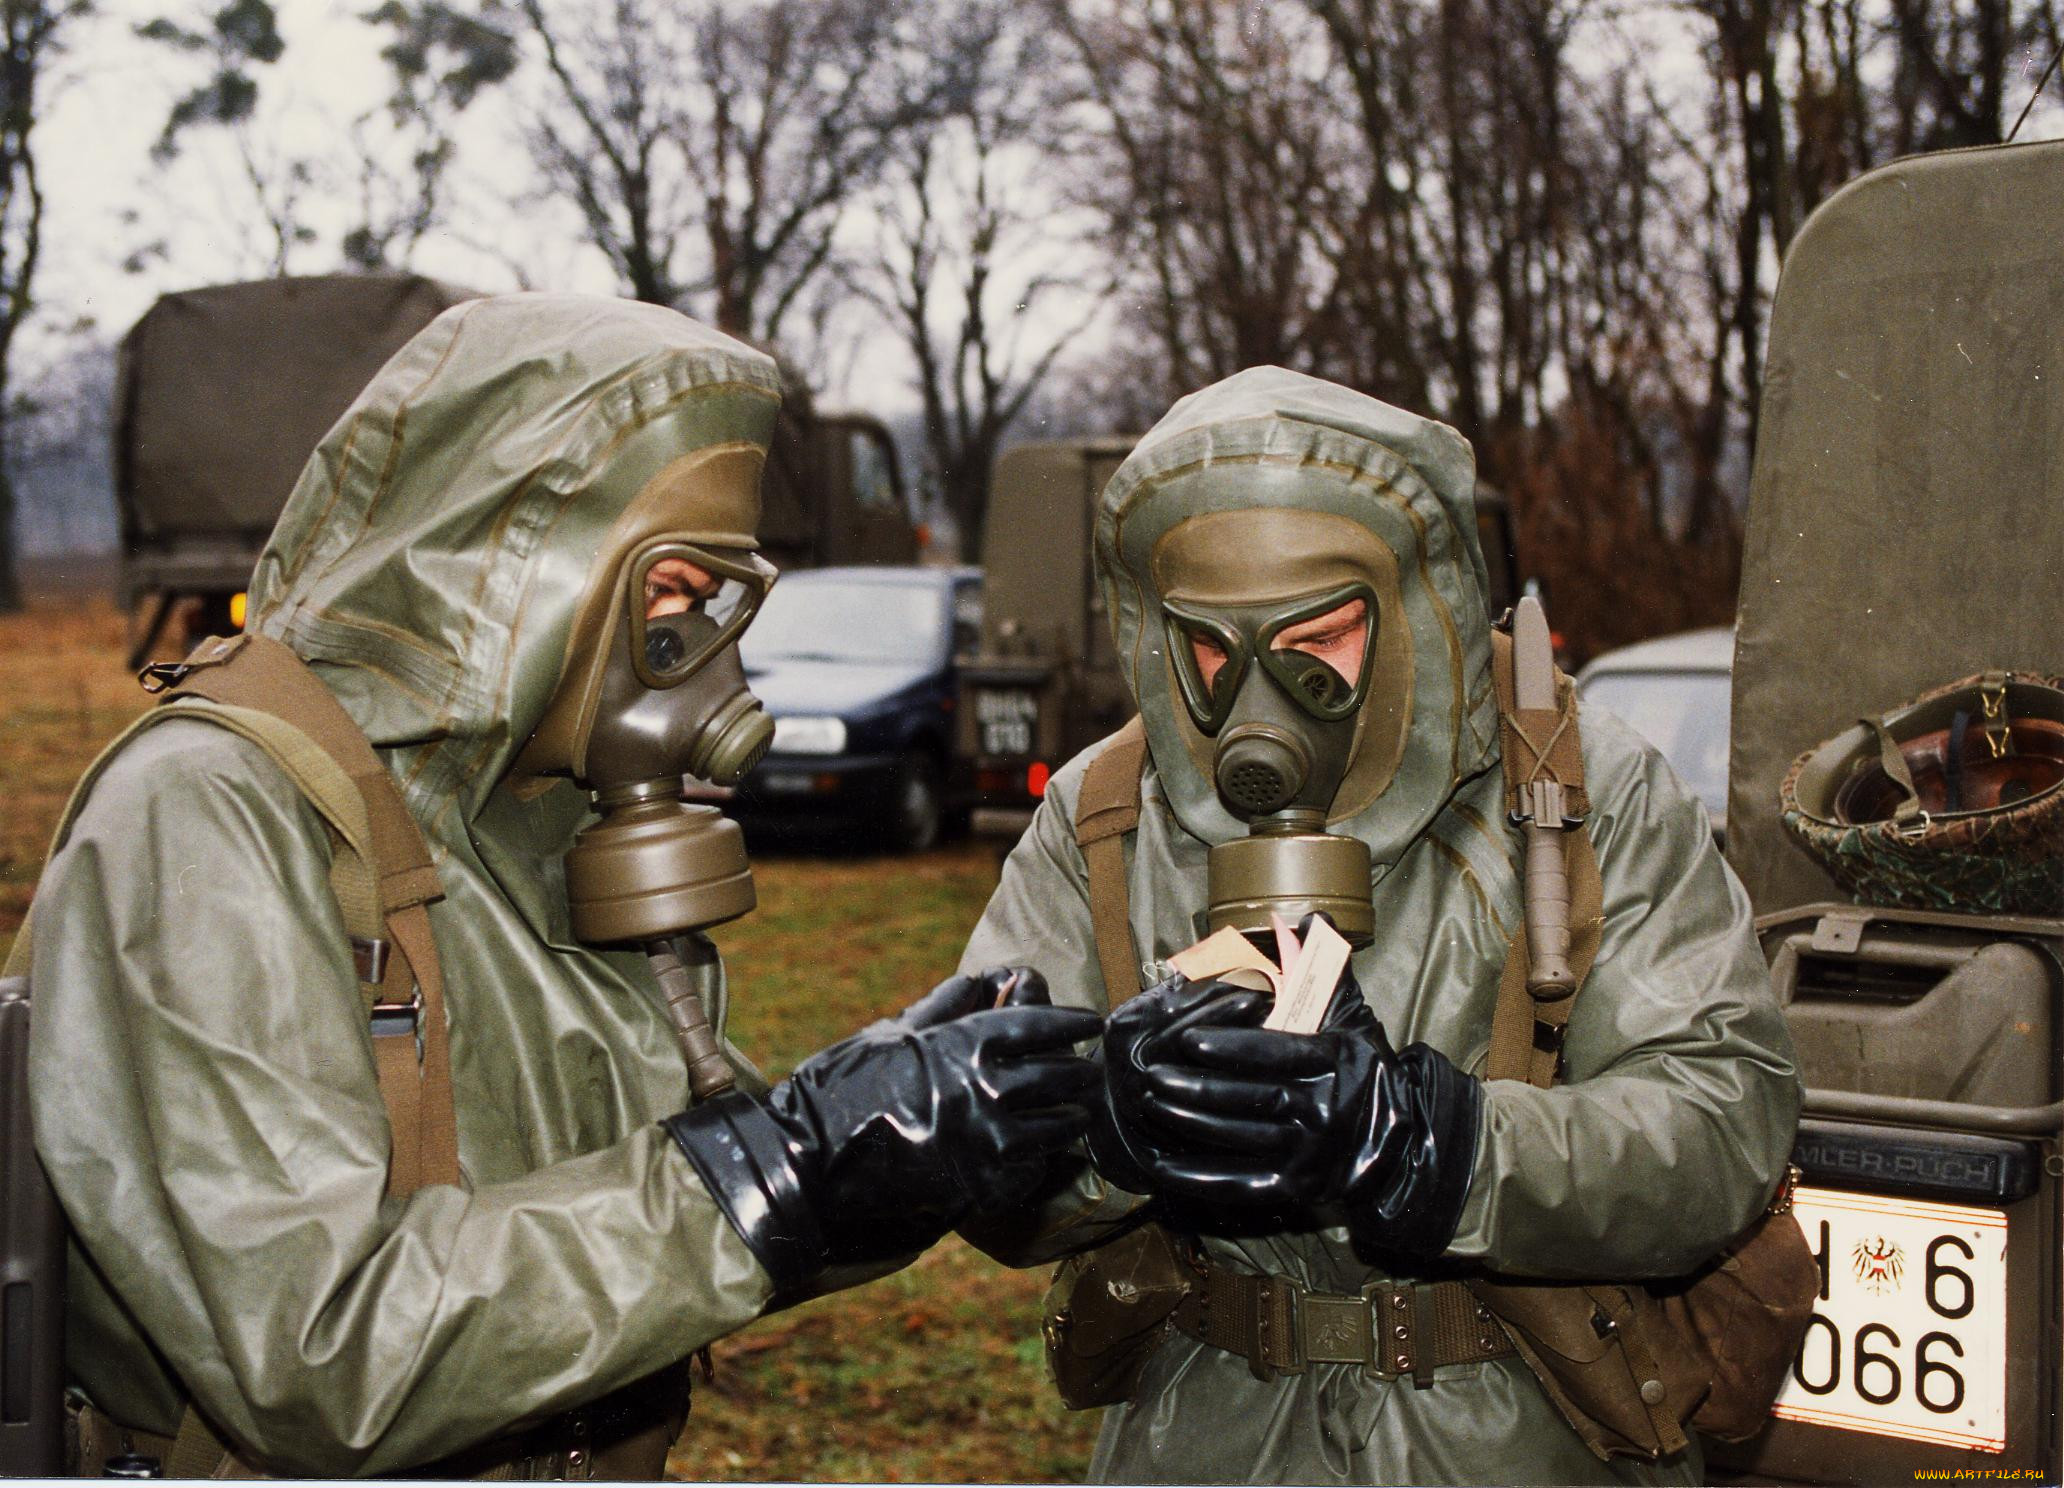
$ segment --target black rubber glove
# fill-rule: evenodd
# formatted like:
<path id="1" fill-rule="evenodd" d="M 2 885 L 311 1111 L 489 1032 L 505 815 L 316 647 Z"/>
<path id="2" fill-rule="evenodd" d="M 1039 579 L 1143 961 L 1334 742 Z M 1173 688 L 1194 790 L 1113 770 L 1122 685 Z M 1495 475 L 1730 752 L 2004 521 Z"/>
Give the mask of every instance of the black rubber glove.
<path id="1" fill-rule="evenodd" d="M 1152 1171 L 1166 1155 L 1159 1138 L 1145 1123 L 1146 1109 L 1153 1099 L 1148 1088 L 1148 1071 L 1173 1036 L 1194 1027 L 1259 1024 L 1270 1004 L 1270 995 L 1211 980 L 1192 982 L 1178 974 L 1129 999 L 1110 1016 L 1096 1060 L 1102 1087 L 1092 1105 L 1087 1144 L 1095 1167 L 1107 1181 L 1136 1194 L 1154 1194 Z"/>
<path id="2" fill-rule="evenodd" d="M 1469 1188 L 1477 1138 L 1480 1086 L 1437 1052 L 1420 1043 L 1397 1054 L 1372 1016 L 1365 1027 L 1336 1028 L 1306 1035 L 1245 1028 L 1199 1028 L 1177 1036 L 1147 1073 L 1153 1141 L 1168 1154 L 1150 1172 L 1156 1190 L 1198 1205 L 1286 1214 L 1330 1204 L 1344 1208 L 1356 1240 L 1402 1258 L 1425 1259 L 1441 1254 L 1453 1238 Z"/>
<path id="3" fill-rule="evenodd" d="M 950 978 L 899 1017 L 876 1024 L 810 1058 L 759 1102 L 735 1090 L 663 1122 L 781 1292 L 798 1290 L 829 1265 L 874 1262 L 914 1253 L 934 1243 L 969 1211 L 1004 1206 L 1024 1196 L 1044 1176 L 1047 1160 L 1083 1135 L 1096 1072 L 1071 1046 L 1096 1035 L 1102 1022 L 1093 1012 L 1049 1007 L 1038 973 L 1019 969 Z"/>

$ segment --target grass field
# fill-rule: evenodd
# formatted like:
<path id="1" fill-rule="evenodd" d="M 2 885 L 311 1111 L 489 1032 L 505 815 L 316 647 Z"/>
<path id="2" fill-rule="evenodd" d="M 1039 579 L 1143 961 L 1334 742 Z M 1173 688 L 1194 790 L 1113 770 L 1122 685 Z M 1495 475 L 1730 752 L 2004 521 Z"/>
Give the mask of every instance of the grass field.
<path id="1" fill-rule="evenodd" d="M 951 1239 L 895 1277 L 770 1318 L 715 1346 L 716 1380 L 698 1387 L 690 1427 L 669 1462 L 680 1478 L 737 1480 L 1068 1481 L 1082 1478 L 1096 1418 L 1062 1411 L 1045 1380 L 1035 1334 L 1044 1274 L 1006 1271 Z M 779 1074 L 814 1049 L 905 1003 L 950 971 L 993 882 L 993 855 L 961 846 L 910 859 L 819 858 L 787 852 L 755 859 L 760 910 L 717 934 L 733 981 L 732 1037 L 771 1073 Z M 122 668 L 123 621 L 105 602 L 67 603 L 46 599 L 24 615 L 0 618 L 0 951 L 18 931 L 52 827 L 73 781 L 102 745 L 148 701 Z"/>

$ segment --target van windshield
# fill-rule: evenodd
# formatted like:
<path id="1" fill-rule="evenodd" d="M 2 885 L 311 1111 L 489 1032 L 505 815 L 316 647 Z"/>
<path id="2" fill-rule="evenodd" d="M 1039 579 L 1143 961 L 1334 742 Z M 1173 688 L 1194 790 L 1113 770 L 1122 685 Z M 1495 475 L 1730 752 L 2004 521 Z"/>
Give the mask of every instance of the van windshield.
<path id="1" fill-rule="evenodd" d="M 821 579 L 807 573 L 785 576 L 774 587 L 740 641 L 741 656 L 747 668 L 763 668 L 779 662 L 816 661 L 861 664 L 912 664 L 930 667 L 943 664 L 948 632 L 944 608 L 947 592 L 939 585 Z"/>

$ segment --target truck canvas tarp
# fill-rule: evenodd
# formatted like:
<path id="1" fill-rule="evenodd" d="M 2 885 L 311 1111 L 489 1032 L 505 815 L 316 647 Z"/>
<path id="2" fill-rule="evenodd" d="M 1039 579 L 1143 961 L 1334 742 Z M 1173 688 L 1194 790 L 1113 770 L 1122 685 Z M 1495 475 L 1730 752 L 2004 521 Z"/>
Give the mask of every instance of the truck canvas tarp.
<path id="1" fill-rule="evenodd" d="M 1735 662 L 1727 850 L 1751 897 L 1796 1041 L 1807 1095 L 1796 1159 L 1806 1175 L 1797 1212 L 1822 1265 L 1821 1303 L 1772 1425 L 1748 1446 L 1713 1450 L 1715 1470 L 1819 1484 L 1912 1481 L 1924 1472 L 2057 1481 L 2064 1462 L 2059 1436 L 2059 1157 L 2064 921 L 1854 905 L 1781 828 L 1779 785 L 1800 753 L 1933 687 L 1991 669 L 2064 672 L 2064 164 L 2064 142 L 1917 156 L 1865 175 L 1819 208 L 1792 245 L 1775 298 L 1745 544 Z"/>
<path id="2" fill-rule="evenodd" d="M 172 600 L 193 596 L 224 610 L 228 596 L 241 590 L 294 482 L 317 443 L 391 354 L 444 309 L 476 293 L 413 274 L 339 275 L 222 285 L 164 295 L 121 342 L 117 379 L 113 463 L 123 556 L 120 599 L 126 610 L 148 596 L 159 598 L 157 626 Z"/>
<path id="3" fill-rule="evenodd" d="M 224 285 L 165 295 L 131 330 L 120 346 L 113 459 L 123 555 L 120 602 L 132 614 L 140 600 L 157 600 L 133 645 L 132 666 L 140 664 L 178 599 L 199 600 L 190 639 L 235 628 L 234 605 L 301 469 L 321 439 L 388 358 L 443 310 L 478 293 L 412 274 L 349 274 Z M 814 411 L 804 385 L 791 378 L 764 483 L 762 550 L 781 567 L 914 562 L 920 549 L 887 428 L 866 413 Z"/>
<path id="4" fill-rule="evenodd" d="M 444 309 L 474 293 L 414 275 L 338 275 L 218 286 L 164 295 L 133 328 L 121 344 L 117 399 L 116 478 L 127 538 L 136 553 L 138 577 L 175 572 L 177 555 L 215 539 L 244 548 L 264 539 L 309 454 L 354 397 L 394 351 Z"/>

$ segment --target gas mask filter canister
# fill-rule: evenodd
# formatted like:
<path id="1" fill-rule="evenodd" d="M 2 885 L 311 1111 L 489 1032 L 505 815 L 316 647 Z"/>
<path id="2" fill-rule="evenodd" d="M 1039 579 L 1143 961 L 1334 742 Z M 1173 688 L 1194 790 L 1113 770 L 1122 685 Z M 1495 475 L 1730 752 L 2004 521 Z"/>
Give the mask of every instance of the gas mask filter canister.
<path id="1" fill-rule="evenodd" d="M 715 807 L 684 800 L 684 774 L 721 786 L 733 784 L 756 764 L 771 744 L 774 723 L 747 687 L 736 643 L 774 579 L 774 570 L 761 557 L 663 541 L 640 550 L 627 567 L 622 621 L 603 671 L 593 717 L 575 773 L 589 788 L 602 819 L 580 832 L 565 864 L 573 934 L 589 944 L 646 943 L 725 922 L 753 909 L 756 899 L 741 830 Z M 683 613 L 646 618 L 645 582 L 655 563 L 680 558 L 719 580 L 718 594 Z"/>
<path id="2" fill-rule="evenodd" d="M 1169 646 L 1184 704 L 1198 732 L 1216 742 L 1212 775 L 1221 801 L 1249 827 L 1249 836 L 1213 846 L 1208 859 L 1208 928 L 1266 932 L 1275 914 L 1293 923 L 1308 912 L 1324 913 L 1352 945 L 1366 945 L 1373 936 L 1369 850 L 1362 841 L 1326 832 L 1327 816 L 1355 753 L 1358 712 L 1367 694 L 1375 649 L 1376 596 L 1367 583 L 1349 582 L 1314 594 L 1268 603 L 1210 604 L 1170 597 L 1163 600 Z M 1357 675 L 1348 679 L 1326 659 L 1279 640 L 1286 630 L 1308 635 L 1310 624 L 1360 601 L 1360 616 L 1343 624 L 1364 628 Z M 1223 658 L 1208 681 L 1198 659 L 1199 645 Z"/>

